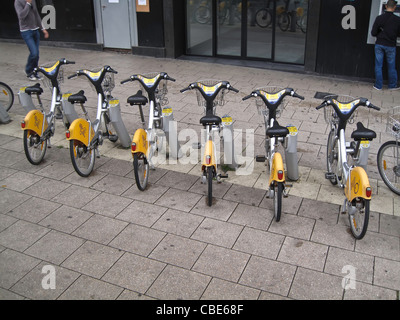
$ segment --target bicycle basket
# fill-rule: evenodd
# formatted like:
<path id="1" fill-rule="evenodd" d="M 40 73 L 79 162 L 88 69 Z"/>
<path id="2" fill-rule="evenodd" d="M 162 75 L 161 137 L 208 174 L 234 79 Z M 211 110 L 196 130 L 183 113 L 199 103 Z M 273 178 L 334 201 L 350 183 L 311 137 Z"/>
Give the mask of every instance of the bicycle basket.
<path id="1" fill-rule="evenodd" d="M 338 117 L 336 112 L 332 106 L 326 106 L 324 109 L 324 116 L 326 123 L 331 125 L 333 124 L 337 124 L 339 121 L 339 117 Z M 355 98 L 351 96 L 347 95 L 329 95 L 324 97 L 324 100 L 329 100 L 334 99 L 339 102 L 345 104 L 355 100 Z M 353 115 L 349 118 L 348 123 L 350 124 L 354 123 L 354 120 L 356 116 L 357 111 L 352 114 Z"/>
<path id="2" fill-rule="evenodd" d="M 161 106 L 167 105 L 168 103 L 167 92 L 168 94 L 168 87 L 167 85 L 168 81 L 164 79 L 162 79 L 159 83 L 156 91 L 155 94 L 156 99 L 158 100 Z M 145 78 L 152 79 L 156 77 L 156 76 L 160 74 L 160 72 L 152 72 L 150 73 L 142 74 Z M 147 92 L 146 91 L 142 84 L 140 84 L 140 86 L 143 92 Z"/>
<path id="3" fill-rule="evenodd" d="M 386 132 L 393 135 L 394 136 L 398 139 L 400 138 L 400 106 L 396 106 L 391 109 L 388 113 L 387 121 Z"/>
<path id="4" fill-rule="evenodd" d="M 268 116 L 269 112 L 268 108 L 267 107 L 261 97 L 257 97 L 255 100 L 256 106 L 259 114 L 262 115 Z M 278 93 L 285 89 L 285 88 L 277 86 L 265 86 L 267 87 L 256 88 L 255 90 L 263 91 L 271 95 L 277 94 Z M 282 112 L 285 108 L 287 104 L 282 101 L 282 102 L 276 110 L 276 118 L 280 117 Z"/>
<path id="5" fill-rule="evenodd" d="M 214 107 L 218 105 L 222 107 L 225 103 L 225 98 L 224 100 L 225 94 L 225 89 L 222 89 L 217 96 L 214 101 L 213 105 Z M 208 87 L 212 87 L 223 81 L 219 80 L 208 79 L 206 80 L 200 80 L 196 82 L 200 83 L 204 85 Z M 206 101 L 203 97 L 199 90 L 196 90 L 197 99 L 198 101 L 198 105 L 201 106 L 205 107 L 206 105 Z"/>

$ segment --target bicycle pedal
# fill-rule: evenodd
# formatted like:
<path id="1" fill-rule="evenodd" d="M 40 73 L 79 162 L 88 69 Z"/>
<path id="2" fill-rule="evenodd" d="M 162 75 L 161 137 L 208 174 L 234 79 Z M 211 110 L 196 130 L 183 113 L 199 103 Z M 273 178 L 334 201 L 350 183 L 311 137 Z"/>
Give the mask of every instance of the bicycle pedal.
<path id="1" fill-rule="evenodd" d="M 222 178 L 227 179 L 228 178 L 228 174 L 224 174 L 226 175 L 219 174 L 219 177 Z"/>
<path id="2" fill-rule="evenodd" d="M 336 178 L 336 175 L 333 173 L 328 173 L 330 172 L 326 173 L 325 174 L 325 179 L 329 179 L 330 180 Z"/>
<path id="3" fill-rule="evenodd" d="M 264 156 L 259 156 L 261 155 L 257 156 L 256 157 L 256 162 L 265 162 L 266 161 L 266 157 Z"/>

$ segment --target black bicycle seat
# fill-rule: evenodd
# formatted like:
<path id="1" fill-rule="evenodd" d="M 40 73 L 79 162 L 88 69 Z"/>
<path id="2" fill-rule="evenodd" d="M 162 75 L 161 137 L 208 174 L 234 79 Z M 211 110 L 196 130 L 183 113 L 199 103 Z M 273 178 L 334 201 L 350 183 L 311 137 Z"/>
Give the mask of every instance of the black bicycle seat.
<path id="1" fill-rule="evenodd" d="M 145 105 L 148 103 L 148 99 L 144 96 L 142 95 L 142 91 L 140 90 L 134 95 L 130 96 L 127 100 L 127 101 L 131 106 L 136 105 Z"/>
<path id="2" fill-rule="evenodd" d="M 84 95 L 84 91 L 82 90 L 75 94 L 68 97 L 68 101 L 73 104 L 76 103 L 83 103 L 87 101 L 87 99 Z"/>
<path id="3" fill-rule="evenodd" d="M 287 127 L 280 126 L 276 120 L 275 121 L 273 127 L 268 128 L 266 131 L 266 135 L 270 137 L 270 138 L 275 137 L 286 137 L 289 133 L 289 131 Z"/>
<path id="4" fill-rule="evenodd" d="M 370 141 L 376 138 L 376 133 L 372 130 L 365 128 L 361 122 L 358 122 L 357 125 L 357 129 L 352 133 L 351 138 L 355 140 L 355 141 L 368 140 Z"/>
<path id="5" fill-rule="evenodd" d="M 28 95 L 35 94 L 39 94 L 39 96 L 42 92 L 43 94 L 43 89 L 41 88 L 39 83 L 38 83 L 33 86 L 27 87 L 25 89 L 25 93 L 30 94 Z"/>
<path id="6" fill-rule="evenodd" d="M 222 121 L 222 120 L 219 116 L 213 115 L 206 115 L 200 119 L 200 124 L 204 125 L 202 126 L 211 125 L 219 125 Z"/>

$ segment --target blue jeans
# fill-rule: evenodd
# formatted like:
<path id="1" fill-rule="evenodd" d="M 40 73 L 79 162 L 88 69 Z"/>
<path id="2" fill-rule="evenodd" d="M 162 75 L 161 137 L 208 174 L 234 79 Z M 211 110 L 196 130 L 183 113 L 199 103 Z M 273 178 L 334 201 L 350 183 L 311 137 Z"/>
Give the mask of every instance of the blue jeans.
<path id="1" fill-rule="evenodd" d="M 383 84 L 383 75 L 382 71 L 384 58 L 386 55 L 386 59 L 388 70 L 388 89 L 397 87 L 397 74 L 395 58 L 396 58 L 396 47 L 390 47 L 377 44 L 375 46 L 375 87 L 382 90 Z"/>
<path id="2" fill-rule="evenodd" d="M 39 50 L 40 38 L 40 34 L 39 30 L 27 30 L 29 31 L 25 31 L 21 32 L 21 35 L 28 47 L 30 52 L 25 69 L 26 74 L 29 76 L 33 73 L 34 67 L 35 69 L 38 65 L 39 59 Z"/>

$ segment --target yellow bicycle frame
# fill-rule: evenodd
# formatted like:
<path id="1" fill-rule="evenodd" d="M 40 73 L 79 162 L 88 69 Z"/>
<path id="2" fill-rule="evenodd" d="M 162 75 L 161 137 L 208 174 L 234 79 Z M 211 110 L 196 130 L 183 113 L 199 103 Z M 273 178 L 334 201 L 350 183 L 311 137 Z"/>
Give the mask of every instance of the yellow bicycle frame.
<path id="1" fill-rule="evenodd" d="M 345 186 L 345 194 L 349 202 L 353 201 L 356 197 L 363 198 L 369 200 L 371 199 L 371 196 L 367 196 L 367 188 L 371 188 L 367 174 L 362 167 L 356 167 L 351 169 L 349 178 Z"/>
<path id="2" fill-rule="evenodd" d="M 202 170 L 205 170 L 206 167 L 214 166 L 215 172 L 216 170 L 216 165 L 214 153 L 214 144 L 212 140 L 208 140 L 206 144 L 205 145 L 205 150 L 202 165 Z M 207 158 L 211 159 L 209 160 L 211 161 L 207 161 Z"/>
<path id="3" fill-rule="evenodd" d="M 66 139 L 69 140 L 77 140 L 81 142 L 87 146 L 89 146 L 90 142 L 94 136 L 96 134 L 95 133 L 90 123 L 84 119 L 80 118 L 73 121 L 69 128 L 69 138 Z"/>
<path id="4" fill-rule="evenodd" d="M 280 153 L 279 152 L 275 152 L 273 157 L 269 181 L 269 185 L 271 185 L 273 181 L 278 182 L 283 182 L 285 181 L 284 168 L 282 157 Z M 280 180 L 278 176 L 278 171 L 282 171 L 283 173 L 282 177 Z"/>
<path id="5" fill-rule="evenodd" d="M 136 146 L 136 148 L 134 152 L 133 149 L 131 149 L 132 155 L 136 153 L 142 153 L 146 155 L 147 157 L 148 149 L 147 132 L 143 129 L 137 129 L 132 140 L 132 145 L 135 144 Z"/>
<path id="6" fill-rule="evenodd" d="M 38 110 L 31 110 L 25 117 L 23 123 L 22 130 L 29 130 L 34 132 L 40 136 L 41 136 L 48 126 L 47 120 L 44 118 L 44 114 Z"/>

